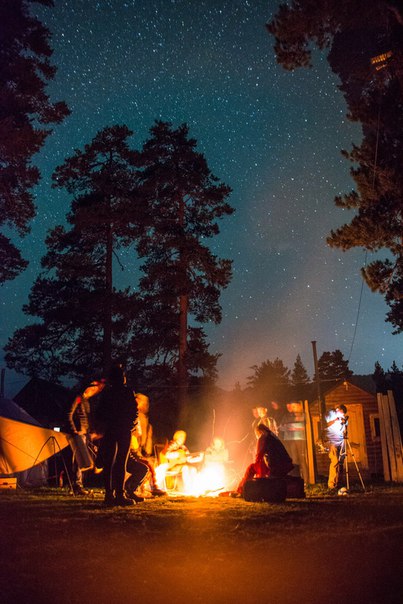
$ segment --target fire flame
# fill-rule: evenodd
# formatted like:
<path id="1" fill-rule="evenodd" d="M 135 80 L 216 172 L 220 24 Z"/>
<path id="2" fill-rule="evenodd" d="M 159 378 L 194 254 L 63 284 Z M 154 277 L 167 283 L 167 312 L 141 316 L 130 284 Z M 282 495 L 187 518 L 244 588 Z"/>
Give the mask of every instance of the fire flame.
<path id="1" fill-rule="evenodd" d="M 198 497 L 216 497 L 221 492 L 228 490 L 228 486 L 230 479 L 228 475 L 226 464 L 219 462 L 207 462 L 201 468 L 194 467 L 190 464 L 184 465 L 180 473 L 174 474 L 166 471 L 163 464 L 156 468 L 156 475 L 158 484 L 160 488 L 167 490 L 170 495 L 182 495 Z M 174 477 L 173 484 L 173 488 L 168 488 L 167 481 L 170 477 Z"/>

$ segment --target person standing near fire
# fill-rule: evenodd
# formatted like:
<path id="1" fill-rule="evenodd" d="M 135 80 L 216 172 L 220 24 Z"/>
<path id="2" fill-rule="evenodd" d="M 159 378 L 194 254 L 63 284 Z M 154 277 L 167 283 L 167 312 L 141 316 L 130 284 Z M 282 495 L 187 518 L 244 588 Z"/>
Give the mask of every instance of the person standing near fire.
<path id="1" fill-rule="evenodd" d="M 137 419 L 137 405 L 134 393 L 127 385 L 125 372 L 120 364 L 114 364 L 109 373 L 107 383 L 101 395 L 96 414 L 98 420 L 102 426 L 104 435 L 101 443 L 102 457 L 104 465 L 104 473 L 105 495 L 104 504 L 108 506 L 126 506 L 131 505 L 135 502 L 124 495 L 124 486 L 127 460 L 129 453 L 132 433 Z"/>
<path id="2" fill-rule="evenodd" d="M 305 425 L 305 416 L 301 401 L 291 401 L 285 405 L 287 410 L 282 419 L 279 426 L 280 436 L 294 464 L 298 467 L 300 475 L 303 479 L 305 484 L 308 484 L 308 474 Z"/>
<path id="3" fill-rule="evenodd" d="M 101 393 L 105 386 L 105 379 L 93 380 L 88 387 L 80 394 L 76 396 L 73 402 L 68 415 L 68 419 L 72 434 L 79 435 L 82 439 L 88 449 L 89 442 L 97 437 L 96 431 L 93 422 L 93 414 L 94 398 Z M 73 475 L 73 482 L 72 486 L 74 495 L 84 495 L 89 493 L 83 488 L 83 473 L 77 460 L 75 452 L 73 451 L 72 469 Z"/>
<path id="4" fill-rule="evenodd" d="M 261 406 L 259 406 L 253 409 L 254 420 L 252 424 L 253 429 L 257 437 L 258 437 L 256 430 L 257 426 L 262 424 L 266 426 L 271 432 L 278 436 L 278 426 L 276 420 L 272 417 L 268 415 L 268 408 Z"/>

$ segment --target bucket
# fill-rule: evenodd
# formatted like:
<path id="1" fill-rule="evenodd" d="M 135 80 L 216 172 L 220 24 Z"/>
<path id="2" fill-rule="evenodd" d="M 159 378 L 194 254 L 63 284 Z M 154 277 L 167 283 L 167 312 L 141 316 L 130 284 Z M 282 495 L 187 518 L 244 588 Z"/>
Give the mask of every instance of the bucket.
<path id="1" fill-rule="evenodd" d="M 87 447 L 85 440 L 85 437 L 79 434 L 68 435 L 68 440 L 71 447 L 77 464 L 79 468 L 83 471 L 92 469 L 94 466 L 94 462 Z"/>

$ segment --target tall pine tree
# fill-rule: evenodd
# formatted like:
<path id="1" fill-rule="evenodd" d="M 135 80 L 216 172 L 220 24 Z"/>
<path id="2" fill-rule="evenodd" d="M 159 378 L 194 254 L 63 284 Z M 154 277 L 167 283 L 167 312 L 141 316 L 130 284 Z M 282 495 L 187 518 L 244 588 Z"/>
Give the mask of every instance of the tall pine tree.
<path id="1" fill-rule="evenodd" d="M 2 0 L 0 7 L 1 34 L 0 41 L 0 227 L 9 229 L 0 235 L 0 284 L 13 279 L 24 270 L 28 263 L 22 256 L 20 251 L 10 239 L 9 228 L 20 236 L 24 236 L 30 231 L 30 222 L 35 215 L 32 188 L 38 183 L 40 176 L 38 168 L 31 163 L 34 155 L 40 150 L 51 131 L 47 126 L 52 123 L 60 123 L 69 112 L 64 102 L 51 103 L 45 91 L 48 82 L 54 78 L 56 70 L 49 61 L 52 51 L 49 43 L 50 33 L 39 20 L 30 14 L 29 10 L 33 0 Z M 53 6 L 52 0 L 35 0 L 36 2 L 48 6 Z"/>
<path id="2" fill-rule="evenodd" d="M 128 326 L 136 309 L 137 297 L 128 290 L 118 290 L 114 284 L 113 258 L 122 246 L 128 247 L 133 243 L 144 218 L 143 206 L 138 202 L 136 187 L 136 163 L 138 155 L 128 147 L 128 139 L 133 133 L 124 126 L 114 126 L 103 129 L 83 151 L 79 150 L 55 170 L 53 186 L 64 188 L 74 196 L 68 218 L 69 229 L 59 225 L 49 233 L 46 241 L 48 252 L 42 260 L 43 271 L 34 284 L 24 312 L 33 317 L 39 317 L 42 321 L 17 330 L 6 347 L 6 359 L 8 366 L 29 375 L 39 375 L 56 381 L 63 377 L 83 377 L 89 372 L 108 370 L 113 355 L 123 359 L 127 358 Z"/>
<path id="3" fill-rule="evenodd" d="M 150 370 L 170 374 L 178 388 L 179 410 L 185 407 L 190 378 L 202 375 L 214 377 L 217 356 L 209 353 L 202 324 L 208 322 L 220 323 L 221 319 L 220 293 L 229 283 L 231 276 L 231 262 L 214 255 L 207 245 L 208 240 L 219 233 L 218 220 L 234 212 L 227 200 L 231 190 L 212 174 L 203 155 L 196 151 L 196 141 L 188 136 L 188 127 L 184 124 L 175 129 L 170 123 L 157 121 L 151 129 L 149 139 L 145 142 L 141 154 L 140 187 L 151 219 L 146 230 L 140 237 L 138 249 L 140 257 L 145 259 L 142 269 L 143 275 L 140 281 L 143 310 L 137 321 L 137 331 L 133 343 L 133 349 L 139 345 L 147 350 L 147 360 Z"/>
<path id="4" fill-rule="evenodd" d="M 318 360 L 318 367 L 319 377 L 321 381 L 326 382 L 332 381 L 345 380 L 353 374 L 353 371 L 348 368 L 348 360 L 344 359 L 343 353 L 338 349 L 333 352 L 324 352 Z"/>
<path id="5" fill-rule="evenodd" d="M 292 385 L 297 386 L 297 387 L 303 384 L 306 384 L 310 382 L 308 374 L 305 367 L 302 362 L 301 356 L 298 354 L 296 358 L 291 376 L 291 381 Z"/>

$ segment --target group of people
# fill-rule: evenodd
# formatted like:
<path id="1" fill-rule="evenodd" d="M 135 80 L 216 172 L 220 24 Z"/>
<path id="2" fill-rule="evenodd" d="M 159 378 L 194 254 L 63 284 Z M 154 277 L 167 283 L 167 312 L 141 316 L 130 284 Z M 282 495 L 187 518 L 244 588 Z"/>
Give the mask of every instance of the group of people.
<path id="1" fill-rule="evenodd" d="M 152 452 L 152 427 L 148 420 L 149 402 L 147 397 L 140 393 L 135 393 L 127 386 L 125 372 L 120 364 L 115 364 L 110 371 L 107 379 L 96 380 L 80 395 L 75 398 L 69 413 L 69 420 L 72 434 L 80 437 L 95 453 L 95 472 L 103 472 L 105 492 L 104 504 L 110 506 L 127 506 L 144 499 L 135 492 L 144 480 L 149 480 L 151 495 L 158 496 L 165 494 L 158 487 L 153 465 L 149 458 Z M 77 495 L 85 494 L 82 472 L 77 456 L 73 456 L 73 492 Z"/>
<path id="2" fill-rule="evenodd" d="M 214 437 L 210 447 L 201 453 L 191 454 L 185 443 L 187 436 L 185 430 L 177 430 L 162 452 L 157 467 L 154 466 L 153 433 L 149 417 L 149 398 L 141 393 L 135 393 L 127 386 L 125 372 L 120 364 L 112 366 L 107 379 L 94 380 L 83 392 L 74 399 L 68 417 L 72 436 L 80 439 L 94 457 L 92 466 L 95 473 L 103 472 L 103 479 L 105 491 L 104 503 L 108 506 L 127 506 L 144 500 L 140 493 L 142 488 L 146 482 L 151 496 L 161 496 L 166 493 L 167 483 L 167 475 L 177 475 L 186 483 L 198 470 L 201 462 L 209 463 L 219 461 L 227 462 L 229 455 L 222 438 Z M 83 484 L 83 472 L 72 441 L 73 457 L 72 465 L 73 473 L 72 490 L 75 496 L 89 494 Z"/>
<path id="3" fill-rule="evenodd" d="M 252 424 L 253 432 L 257 439 L 254 461 L 248 466 L 242 479 L 237 488 L 236 494 L 241 496 L 246 481 L 255 478 L 282 478 L 297 469 L 306 486 L 309 480 L 307 457 L 306 435 L 305 424 L 305 415 L 302 402 L 298 401 L 291 401 L 286 404 L 286 411 L 282 412 L 279 403 L 272 403 L 273 414 L 269 415 L 267 407 L 260 406 L 253 409 L 254 420 Z M 348 419 L 346 405 L 340 405 L 328 412 L 325 418 L 325 425 L 323 437 L 330 461 L 328 479 L 328 489 L 338 489 L 342 486 L 346 452 L 344 444 Z"/>
<path id="4" fill-rule="evenodd" d="M 147 482 L 152 496 L 160 496 L 166 493 L 168 475 L 180 474 L 185 481 L 196 472 L 201 461 L 227 463 L 229 455 L 222 438 L 216 437 L 203 454 L 191 455 L 186 445 L 186 431 L 178 430 L 162 452 L 156 472 L 153 459 L 153 441 L 152 426 L 149 421 L 149 398 L 143 394 L 134 392 L 127 386 L 125 373 L 121 365 L 117 364 L 111 368 L 107 379 L 95 380 L 74 400 L 69 413 L 71 432 L 82 440 L 95 457 L 94 468 L 95 473 L 103 472 L 105 492 L 104 505 L 131 505 L 144 499 L 137 493 L 141 485 Z M 293 401 L 286 404 L 286 409 L 282 414 L 279 404 L 272 404 L 274 413 L 269 415 L 267 407 L 261 406 L 253 408 L 254 460 L 247 467 L 234 495 L 242 495 L 246 481 L 256 478 L 283 478 L 298 467 L 303 483 L 308 484 L 308 473 L 304 410 L 301 401 Z M 338 488 L 342 482 L 344 461 L 342 448 L 346 425 L 347 408 L 341 405 L 327 415 L 325 433 L 330 461 L 328 484 L 329 488 Z M 86 494 L 83 484 L 83 473 L 76 456 L 73 456 L 73 491 L 75 495 Z"/>

